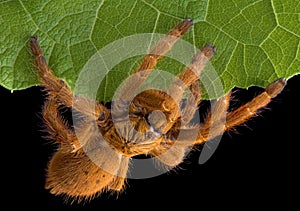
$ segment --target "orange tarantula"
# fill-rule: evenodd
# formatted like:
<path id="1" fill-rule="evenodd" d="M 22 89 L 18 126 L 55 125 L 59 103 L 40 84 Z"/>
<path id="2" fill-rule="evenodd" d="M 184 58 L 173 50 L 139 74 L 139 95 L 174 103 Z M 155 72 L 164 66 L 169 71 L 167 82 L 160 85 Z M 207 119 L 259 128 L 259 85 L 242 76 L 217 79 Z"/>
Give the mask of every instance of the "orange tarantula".
<path id="1" fill-rule="evenodd" d="M 286 83 L 286 79 L 280 79 L 272 83 L 260 94 L 247 103 L 234 110 L 227 113 L 230 100 L 230 92 L 214 103 L 215 115 L 208 114 L 204 122 L 200 124 L 190 123 L 201 101 L 201 92 L 199 84 L 199 77 L 205 65 L 215 52 L 215 48 L 212 44 L 205 46 L 195 54 L 190 63 L 178 76 L 182 84 L 174 83 L 170 86 L 169 90 L 173 97 L 164 92 L 156 90 L 146 90 L 135 96 L 133 100 L 127 99 L 128 93 L 133 93 L 145 80 L 160 58 L 169 51 L 178 39 L 190 29 L 193 24 L 192 20 L 186 19 L 170 30 L 168 34 L 144 57 L 135 73 L 136 78 L 125 85 L 121 92 L 121 99 L 115 102 L 115 108 L 114 112 L 99 102 L 95 102 L 84 97 L 75 95 L 65 83 L 54 75 L 47 63 L 38 42 L 37 37 L 30 37 L 30 46 L 42 85 L 46 91 L 48 99 L 43 108 L 43 118 L 49 133 L 49 138 L 55 141 L 59 146 L 49 163 L 47 172 L 46 187 L 51 193 L 81 200 L 91 198 L 107 190 L 119 192 L 124 189 L 130 158 L 137 155 L 150 155 L 167 168 L 175 167 L 182 162 L 188 148 L 196 144 L 201 144 L 246 121 L 255 115 L 258 110 L 264 107 L 283 90 Z M 81 123 L 76 132 L 64 119 L 59 112 L 61 106 L 72 108 L 82 116 Z M 180 107 L 185 87 L 189 88 L 192 94 L 187 98 L 184 110 L 180 112 Z M 127 115 L 129 115 L 130 125 L 123 123 L 125 117 L 124 108 L 129 108 Z M 94 131 L 98 131 L 104 139 L 99 139 Z M 123 136 L 115 125 L 116 121 L 122 130 Z M 86 152 L 87 148 L 91 151 L 89 157 Z M 92 103 L 94 109 L 88 109 Z M 183 135 L 179 136 L 179 129 Z M 97 124 L 88 124 L 93 121 Z M 112 116 L 115 116 L 114 122 Z"/>

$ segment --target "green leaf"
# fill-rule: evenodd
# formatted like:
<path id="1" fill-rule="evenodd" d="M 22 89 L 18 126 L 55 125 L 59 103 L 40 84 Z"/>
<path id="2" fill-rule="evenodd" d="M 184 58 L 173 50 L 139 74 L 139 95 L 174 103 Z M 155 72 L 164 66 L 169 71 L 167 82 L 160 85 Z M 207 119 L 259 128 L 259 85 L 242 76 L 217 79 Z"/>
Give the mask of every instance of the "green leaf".
<path id="1" fill-rule="evenodd" d="M 49 65 L 57 76 L 65 80 L 71 88 L 75 88 L 77 78 L 88 60 L 105 46 L 119 39 L 132 35 L 144 33 L 156 33 L 165 34 L 181 20 L 187 18 L 193 19 L 195 23 L 192 29 L 182 38 L 198 48 L 212 42 L 217 47 L 217 51 L 211 62 L 217 74 L 213 76 L 202 76 L 212 83 L 212 88 L 216 90 L 215 79 L 220 78 L 225 93 L 236 86 L 245 88 L 254 85 L 264 87 L 273 81 L 282 77 L 289 78 L 300 72 L 300 2 L 296 0 L 177 0 L 93 0 L 89 1 L 79 0 L 0 0 L 0 84 L 10 90 L 17 90 L 24 89 L 39 83 L 32 57 L 29 51 L 28 40 L 31 35 L 38 35 L 41 46 Z M 137 65 L 142 56 L 136 56 L 123 61 L 114 67 L 106 76 L 100 87 L 98 100 L 105 101 L 111 100 L 115 90 Z M 184 66 L 178 62 L 167 58 L 161 61 L 157 68 L 172 73 L 178 73 Z"/>

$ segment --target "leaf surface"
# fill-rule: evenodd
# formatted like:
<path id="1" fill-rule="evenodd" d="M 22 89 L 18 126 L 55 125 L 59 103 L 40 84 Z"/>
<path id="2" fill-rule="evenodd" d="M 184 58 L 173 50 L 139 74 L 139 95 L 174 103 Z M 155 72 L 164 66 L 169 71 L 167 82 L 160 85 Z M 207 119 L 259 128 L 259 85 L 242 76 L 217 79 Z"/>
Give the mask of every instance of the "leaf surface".
<path id="1" fill-rule="evenodd" d="M 76 1 L 68 0 L 1 0 L 0 5 L 0 85 L 11 90 L 20 90 L 39 84 L 32 57 L 29 51 L 28 40 L 31 35 L 38 35 L 40 43 L 50 67 L 57 76 L 65 80 L 73 90 L 78 76 L 89 59 L 105 46 L 119 39 L 132 35 L 144 33 L 156 33 L 165 34 L 181 20 L 187 18 L 193 19 L 195 23 L 193 28 L 182 38 L 198 48 L 212 42 L 218 49 L 211 61 L 226 93 L 235 86 L 244 88 L 255 85 L 264 87 L 273 81 L 282 77 L 289 78 L 300 73 L 300 1 L 294 0 L 169 0 L 162 1 L 156 0 L 94 0 L 88 1 L 80 0 Z M 114 67 L 106 76 L 101 84 L 97 98 L 102 101 L 110 101 L 115 90 L 137 65 L 142 56 L 135 56 L 122 62 Z M 170 59 L 163 59 L 157 68 L 174 74 L 180 71 L 183 65 Z M 215 78 L 209 78 L 213 85 Z"/>

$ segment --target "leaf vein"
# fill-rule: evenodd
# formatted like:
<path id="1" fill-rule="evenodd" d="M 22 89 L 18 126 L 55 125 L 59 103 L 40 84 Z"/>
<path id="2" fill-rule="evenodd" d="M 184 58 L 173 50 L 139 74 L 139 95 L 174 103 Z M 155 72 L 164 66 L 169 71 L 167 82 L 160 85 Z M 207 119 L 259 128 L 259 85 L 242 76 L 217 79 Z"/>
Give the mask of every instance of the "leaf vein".
<path id="1" fill-rule="evenodd" d="M 100 9 L 104 3 L 104 0 L 102 0 L 99 5 L 97 9 L 96 10 L 95 15 L 95 19 L 93 23 L 92 24 L 91 31 L 89 37 L 91 41 L 92 39 L 92 35 L 95 28 L 96 23 Z"/>
<path id="2" fill-rule="evenodd" d="M 297 34 L 292 31 L 291 31 L 285 27 L 284 27 L 280 25 L 278 26 L 287 32 L 297 37 L 298 38 L 300 38 L 300 35 Z"/>

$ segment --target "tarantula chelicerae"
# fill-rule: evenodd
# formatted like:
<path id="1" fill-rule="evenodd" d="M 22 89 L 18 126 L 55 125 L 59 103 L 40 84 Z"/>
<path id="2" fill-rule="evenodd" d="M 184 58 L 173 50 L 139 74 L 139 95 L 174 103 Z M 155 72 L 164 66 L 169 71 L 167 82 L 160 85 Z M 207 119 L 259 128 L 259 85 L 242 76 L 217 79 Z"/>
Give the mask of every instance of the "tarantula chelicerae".
<path id="1" fill-rule="evenodd" d="M 30 45 L 42 85 L 48 94 L 48 98 L 43 109 L 43 117 L 49 133 L 49 138 L 58 143 L 59 147 L 49 163 L 47 174 L 46 187 L 54 194 L 63 194 L 69 197 L 80 199 L 90 198 L 106 190 L 119 191 L 123 189 L 131 157 L 138 155 L 151 155 L 163 165 L 168 168 L 175 167 L 183 161 L 187 149 L 196 144 L 200 144 L 221 134 L 225 131 L 243 123 L 256 114 L 258 109 L 264 107 L 281 92 L 286 83 L 285 79 L 279 79 L 268 86 L 264 91 L 249 102 L 232 111 L 226 113 L 230 99 L 230 93 L 217 100 L 214 106 L 215 110 L 215 115 L 208 114 L 204 122 L 196 124 L 189 124 L 198 108 L 201 98 L 199 79 L 200 74 L 205 65 L 215 52 L 214 46 L 208 44 L 195 54 L 190 64 L 178 76 L 182 84 L 174 82 L 169 89 L 169 93 L 175 93 L 172 97 L 164 92 L 156 90 L 143 91 L 132 100 L 126 98 L 129 93 L 133 93 L 142 83 L 153 69 L 160 58 L 169 51 L 178 39 L 189 30 L 193 23 L 190 19 L 186 19 L 173 28 L 143 59 L 139 67 L 135 72 L 135 79 L 126 84 L 122 91 L 124 98 L 114 102 L 116 108 L 113 112 L 102 104 L 80 96 L 76 96 L 64 82 L 55 76 L 47 64 L 36 37 L 30 37 Z M 62 105 L 74 109 L 84 117 L 80 126 L 75 133 L 60 114 L 59 109 Z M 184 86 L 191 90 L 191 96 L 187 98 L 184 110 L 180 111 L 181 98 L 185 90 Z M 125 107 L 129 108 L 130 125 L 121 123 L 125 120 L 123 111 Z M 86 148 L 90 148 L 94 161 L 86 153 Z M 99 131 L 104 139 L 100 139 L 95 135 L 95 131 Z M 91 103 L 96 106 L 89 110 Z M 179 138 L 179 127 L 182 134 Z M 95 126 L 88 122 L 96 122 Z M 119 129 L 114 125 L 117 121 Z M 111 116 L 115 116 L 114 122 Z M 183 119 L 181 113 L 185 114 Z"/>

